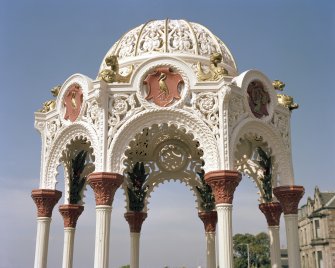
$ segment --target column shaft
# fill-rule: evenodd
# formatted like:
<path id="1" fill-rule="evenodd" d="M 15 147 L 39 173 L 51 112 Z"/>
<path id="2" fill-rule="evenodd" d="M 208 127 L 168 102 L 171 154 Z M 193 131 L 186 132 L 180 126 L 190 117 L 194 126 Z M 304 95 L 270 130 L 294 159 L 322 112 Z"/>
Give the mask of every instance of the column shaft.
<path id="1" fill-rule="evenodd" d="M 297 214 L 293 214 L 289 215 L 284 215 L 286 230 L 288 252 L 289 260 L 288 258 L 289 266 L 290 267 L 301 267 L 300 258 L 299 240 L 298 233 L 298 218 Z"/>
<path id="2" fill-rule="evenodd" d="M 218 235 L 219 257 L 219 267 L 228 268 L 233 268 L 233 258 L 232 235 L 232 204 L 217 204 L 216 208 L 218 216 Z"/>
<path id="3" fill-rule="evenodd" d="M 48 248 L 49 234 L 51 219 L 50 217 L 38 217 L 37 220 L 37 229 L 36 244 L 35 257 L 34 268 L 46 268 L 47 266 L 47 258 Z"/>
<path id="4" fill-rule="evenodd" d="M 206 232 L 206 236 L 207 252 L 206 256 L 207 258 L 207 268 L 216 268 L 216 263 L 215 246 L 215 232 Z"/>
<path id="5" fill-rule="evenodd" d="M 64 229 L 64 240 L 63 253 L 63 257 L 62 268 L 72 268 L 73 264 L 73 254 L 74 242 L 75 232 L 75 228 L 71 227 L 67 227 L 65 228 Z"/>
<path id="6" fill-rule="evenodd" d="M 111 206 L 105 205 L 96 205 L 96 226 L 95 249 L 95 253 L 94 268 L 108 268 L 109 264 L 109 250 L 110 232 L 110 228 L 111 210 L 112 210 Z"/>
<path id="7" fill-rule="evenodd" d="M 279 226 L 269 226 L 268 228 L 270 240 L 270 247 L 271 267 L 273 268 L 280 268 L 282 267 L 281 263 L 280 244 Z"/>
<path id="8" fill-rule="evenodd" d="M 132 232 L 130 234 L 130 242 L 131 250 L 130 255 L 131 257 L 130 268 L 139 268 L 139 258 L 140 240 L 140 233 L 136 233 Z"/>

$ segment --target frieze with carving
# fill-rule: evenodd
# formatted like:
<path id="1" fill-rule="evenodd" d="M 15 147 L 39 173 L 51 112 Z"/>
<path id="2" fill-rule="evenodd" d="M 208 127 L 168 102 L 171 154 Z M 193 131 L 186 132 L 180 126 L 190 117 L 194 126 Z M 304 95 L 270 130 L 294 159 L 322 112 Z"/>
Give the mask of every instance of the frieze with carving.
<path id="1" fill-rule="evenodd" d="M 59 208 L 59 210 L 63 218 L 64 224 L 64 228 L 69 228 L 67 227 L 76 228 L 77 221 L 79 217 L 82 213 L 84 209 L 84 206 L 76 204 L 67 204 L 65 205 L 61 205 Z"/>
<path id="2" fill-rule="evenodd" d="M 280 224 L 280 218 L 282 211 L 282 210 L 281 206 L 279 202 L 269 202 L 267 203 L 263 203 L 259 204 L 259 208 L 264 215 L 265 215 L 268 225 L 269 226 L 279 226 Z"/>
<path id="3" fill-rule="evenodd" d="M 217 212 L 215 211 L 199 211 L 198 214 L 199 218 L 203 221 L 206 234 L 207 233 L 213 233 L 216 231 L 217 219 Z"/>
<path id="4" fill-rule="evenodd" d="M 292 185 L 290 186 L 280 186 L 276 187 L 273 189 L 273 193 L 279 201 L 285 215 L 293 214 L 297 214 L 298 212 L 298 206 L 301 199 L 304 194 L 305 190 L 303 186 Z"/>

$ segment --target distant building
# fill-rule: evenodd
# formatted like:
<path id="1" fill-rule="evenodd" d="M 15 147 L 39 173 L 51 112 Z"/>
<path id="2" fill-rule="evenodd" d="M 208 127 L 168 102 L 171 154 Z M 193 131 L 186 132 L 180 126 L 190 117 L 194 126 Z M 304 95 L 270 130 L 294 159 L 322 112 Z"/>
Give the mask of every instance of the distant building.
<path id="1" fill-rule="evenodd" d="M 300 208 L 298 214 L 298 220 L 301 262 L 302 268 L 331 268 L 335 267 L 335 192 L 320 192 L 319 188 L 315 186 L 314 199 L 310 198 L 307 199 L 307 203 Z"/>

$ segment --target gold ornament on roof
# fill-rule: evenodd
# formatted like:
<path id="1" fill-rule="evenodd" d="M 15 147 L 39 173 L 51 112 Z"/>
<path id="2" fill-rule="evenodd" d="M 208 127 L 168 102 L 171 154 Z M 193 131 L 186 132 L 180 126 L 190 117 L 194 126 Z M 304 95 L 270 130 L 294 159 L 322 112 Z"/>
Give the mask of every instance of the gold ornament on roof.
<path id="1" fill-rule="evenodd" d="M 125 76 L 121 75 L 119 72 L 119 65 L 118 61 L 117 56 L 113 55 L 109 55 L 105 60 L 106 65 L 110 67 L 110 69 L 105 69 L 101 71 L 99 75 L 99 79 L 103 80 L 108 83 L 118 82 L 121 83 L 128 83 L 133 72 L 133 65 L 131 65 L 130 72 Z"/>
<path id="2" fill-rule="evenodd" d="M 285 94 L 277 94 L 278 103 L 283 106 L 287 108 L 291 111 L 299 108 L 299 106 L 296 102 L 295 104 L 293 97 Z M 273 87 L 277 90 L 282 92 L 286 84 L 279 80 L 274 80 L 272 83 Z"/>
<path id="3" fill-rule="evenodd" d="M 50 100 L 48 101 L 43 103 L 43 108 L 37 111 L 44 113 L 46 113 L 55 109 L 56 103 L 56 101 L 54 100 Z M 55 97 L 57 97 L 59 93 L 61 86 L 62 85 L 60 85 L 53 87 L 51 90 L 52 95 Z"/>
<path id="4" fill-rule="evenodd" d="M 228 71 L 221 66 L 217 66 L 222 60 L 222 54 L 216 52 L 211 54 L 210 59 L 210 65 L 209 70 L 206 74 L 203 70 L 200 62 L 197 63 L 197 71 L 198 69 L 197 77 L 198 81 L 216 81 L 220 80 L 223 76 L 228 75 Z"/>

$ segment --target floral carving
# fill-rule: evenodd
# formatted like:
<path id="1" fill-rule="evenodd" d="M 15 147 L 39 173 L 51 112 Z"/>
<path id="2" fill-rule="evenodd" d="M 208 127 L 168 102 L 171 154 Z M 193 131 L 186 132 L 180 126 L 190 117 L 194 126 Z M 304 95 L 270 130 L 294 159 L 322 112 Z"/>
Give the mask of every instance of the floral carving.
<path id="1" fill-rule="evenodd" d="M 135 94 L 127 95 L 129 94 L 115 94 L 110 97 L 109 101 L 108 110 L 109 111 L 108 115 L 108 143 L 109 145 L 114 135 L 117 130 L 128 118 L 142 110 L 138 105 L 136 101 Z"/>
<path id="2" fill-rule="evenodd" d="M 62 125 L 58 117 L 46 123 L 46 134 L 45 132 L 46 138 L 46 151 L 48 151 L 56 135 L 58 130 L 60 129 Z"/>
<path id="3" fill-rule="evenodd" d="M 203 221 L 205 230 L 206 233 L 210 232 L 214 233 L 216 231 L 217 217 L 217 212 L 215 211 L 202 211 L 198 213 L 199 218 Z"/>
<path id="4" fill-rule="evenodd" d="M 219 120 L 218 101 L 218 97 L 216 93 L 208 92 L 205 93 L 193 94 L 192 102 L 192 106 L 193 110 L 198 111 L 200 111 L 199 116 L 202 117 L 207 124 L 212 130 L 215 135 L 218 136 L 219 134 Z"/>
<path id="5" fill-rule="evenodd" d="M 130 232 L 135 233 L 139 233 L 141 232 L 141 228 L 144 221 L 147 217 L 147 213 L 143 212 L 135 211 L 129 211 L 124 214 L 125 218 L 129 224 Z"/>
<path id="6" fill-rule="evenodd" d="M 259 204 L 259 208 L 264 215 L 265 215 L 268 225 L 269 226 L 279 226 L 280 222 L 280 218 L 282 211 L 282 210 L 281 206 L 279 202 L 268 202 L 270 203 L 265 203 Z"/>
<path id="7" fill-rule="evenodd" d="M 79 217 L 82 213 L 84 209 L 84 206 L 75 204 L 69 204 L 65 205 L 61 205 L 59 208 L 59 210 L 63 218 L 64 222 L 64 228 L 69 227 L 75 228 Z"/>
<path id="8" fill-rule="evenodd" d="M 99 172 L 95 173 L 91 173 L 88 177 L 88 182 L 89 184 L 92 188 L 95 194 L 95 197 L 96 205 L 106 205 L 111 206 L 114 198 L 114 195 L 117 189 L 122 184 L 123 180 L 123 176 L 119 174 L 115 173 L 102 172 Z"/>
<path id="9" fill-rule="evenodd" d="M 227 170 L 219 170 L 217 171 L 213 171 L 205 174 L 205 180 L 211 187 L 214 193 L 215 199 L 216 204 L 232 204 L 234 192 L 236 188 L 241 180 L 241 175 L 239 172 Z"/>
<path id="10" fill-rule="evenodd" d="M 287 148 L 290 148 L 289 126 L 289 118 L 288 116 L 278 112 L 275 112 L 271 121 L 271 123 L 279 132 Z"/>
<path id="11" fill-rule="evenodd" d="M 233 129 L 236 124 L 241 118 L 245 111 L 243 103 L 243 101 L 240 97 L 234 96 L 232 96 L 229 101 L 229 114 L 228 121 L 230 129 L 231 130 Z"/>
<path id="12" fill-rule="evenodd" d="M 298 212 L 298 206 L 299 202 L 304 194 L 304 187 L 302 186 L 290 185 L 292 186 L 280 186 L 273 189 L 273 192 L 276 197 L 279 201 L 285 215 L 293 214 L 297 214 Z"/>
<path id="13" fill-rule="evenodd" d="M 33 189 L 31 196 L 35 203 L 37 207 L 37 213 L 38 217 L 51 217 L 52 215 L 52 211 L 54 207 L 59 200 L 62 194 L 60 191 L 47 189 L 35 189 L 34 191 Z"/>

